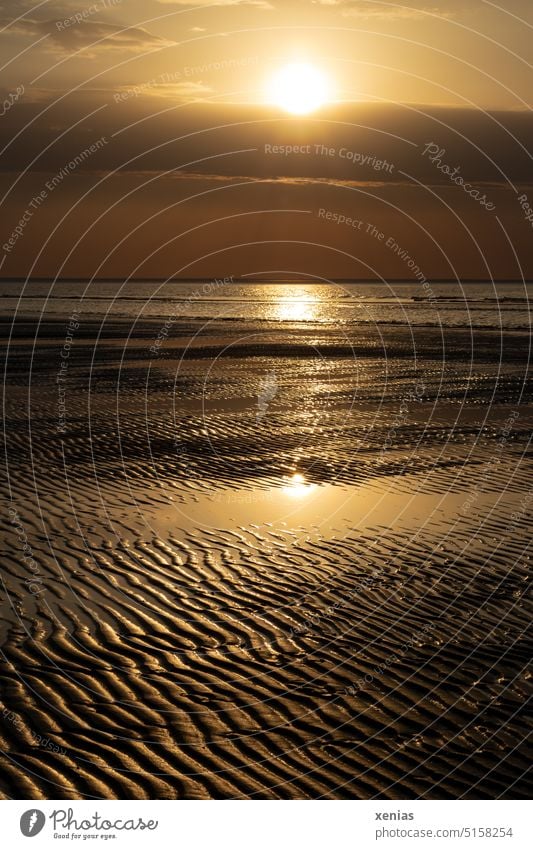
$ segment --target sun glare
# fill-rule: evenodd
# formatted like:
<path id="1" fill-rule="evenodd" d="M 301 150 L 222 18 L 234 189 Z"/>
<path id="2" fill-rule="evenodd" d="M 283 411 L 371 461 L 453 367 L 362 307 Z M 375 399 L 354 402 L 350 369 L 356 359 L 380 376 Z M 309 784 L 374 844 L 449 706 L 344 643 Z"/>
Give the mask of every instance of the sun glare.
<path id="1" fill-rule="evenodd" d="M 319 320 L 322 307 L 322 299 L 307 286 L 285 285 L 278 290 L 280 297 L 275 303 L 275 318 L 281 321 L 306 321 Z"/>
<path id="2" fill-rule="evenodd" d="M 298 473 L 295 473 L 288 479 L 286 484 L 283 488 L 283 492 L 293 498 L 297 498 L 311 494 L 315 490 L 316 485 L 308 483 L 303 475 Z"/>
<path id="3" fill-rule="evenodd" d="M 330 94 L 330 84 L 325 74 L 317 68 L 307 63 L 292 63 L 280 69 L 270 80 L 267 87 L 267 95 L 269 102 L 278 106 L 291 114 L 300 115 L 307 114 L 317 109 L 327 101 Z"/>
<path id="4" fill-rule="evenodd" d="M 292 298 L 279 300 L 276 305 L 276 318 L 281 321 L 309 321 L 318 318 L 318 300 L 311 298 Z"/>

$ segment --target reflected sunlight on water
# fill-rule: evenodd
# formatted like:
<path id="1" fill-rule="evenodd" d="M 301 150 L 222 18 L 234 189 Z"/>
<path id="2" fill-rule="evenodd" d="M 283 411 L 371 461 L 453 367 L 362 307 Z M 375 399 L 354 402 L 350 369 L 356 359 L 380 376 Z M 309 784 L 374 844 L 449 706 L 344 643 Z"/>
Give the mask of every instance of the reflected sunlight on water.
<path id="1" fill-rule="evenodd" d="M 286 286 L 281 293 L 281 297 L 274 302 L 274 318 L 281 321 L 307 321 L 318 320 L 322 315 L 323 300 L 316 292 L 312 293 L 305 287 Z"/>
<path id="2" fill-rule="evenodd" d="M 3 280 L 1 306 L 6 316 L 16 311 L 18 316 L 68 316 L 82 300 L 85 316 L 150 318 L 173 319 L 187 318 L 241 321 L 304 322 L 335 325 L 400 324 L 415 326 L 431 326 L 505 328 L 509 329 L 530 328 L 530 309 L 533 298 L 533 284 L 497 283 L 431 283 L 435 300 L 427 298 L 419 283 L 351 281 L 324 283 L 279 282 L 265 283 L 239 281 L 215 286 L 212 281 L 140 281 L 135 280 L 106 282 L 97 278 L 91 285 L 66 279 L 55 281 L 51 291 L 49 282 L 32 281 L 31 288 L 18 281 Z"/>
<path id="3" fill-rule="evenodd" d="M 283 493 L 292 497 L 297 498 L 309 495 L 317 488 L 317 485 L 308 483 L 303 475 L 299 473 L 295 473 L 282 488 Z"/>

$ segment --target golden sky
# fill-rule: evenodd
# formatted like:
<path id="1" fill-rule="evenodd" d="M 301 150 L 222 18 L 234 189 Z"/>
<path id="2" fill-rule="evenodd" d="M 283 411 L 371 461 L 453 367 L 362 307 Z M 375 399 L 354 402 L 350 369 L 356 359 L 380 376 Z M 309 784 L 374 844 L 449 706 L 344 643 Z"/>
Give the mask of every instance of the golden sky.
<path id="1" fill-rule="evenodd" d="M 243 274 L 280 268 L 335 277 L 410 276 L 401 258 L 385 249 L 368 224 L 413 254 L 428 277 L 533 277 L 527 204 L 533 202 L 531 113 L 533 10 L 532 0 L 447 0 L 413 0 L 404 4 L 374 0 L 219 0 L 215 3 L 117 0 L 30 3 L 10 0 L 0 3 L 0 49 L 2 98 L 0 176 L 3 201 L 1 275 L 189 276 Z M 301 116 L 285 111 L 283 103 L 312 103 L 321 91 L 323 103 Z M 295 86 L 283 69 L 294 64 L 304 65 L 312 76 Z"/>

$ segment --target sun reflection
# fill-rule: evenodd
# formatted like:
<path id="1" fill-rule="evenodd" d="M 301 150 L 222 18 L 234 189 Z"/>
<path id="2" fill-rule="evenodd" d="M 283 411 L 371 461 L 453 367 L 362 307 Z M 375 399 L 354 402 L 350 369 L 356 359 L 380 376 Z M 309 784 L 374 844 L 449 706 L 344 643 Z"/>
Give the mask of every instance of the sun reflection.
<path id="1" fill-rule="evenodd" d="M 288 287 L 286 293 L 275 303 L 275 318 L 282 321 L 310 321 L 318 319 L 320 315 L 321 299 L 315 295 L 309 293 L 296 290 L 292 287 Z"/>
<path id="2" fill-rule="evenodd" d="M 309 495 L 312 492 L 316 489 L 316 485 L 308 483 L 303 475 L 299 473 L 294 473 L 288 480 L 287 485 L 283 486 L 283 491 L 285 494 L 295 498 Z"/>

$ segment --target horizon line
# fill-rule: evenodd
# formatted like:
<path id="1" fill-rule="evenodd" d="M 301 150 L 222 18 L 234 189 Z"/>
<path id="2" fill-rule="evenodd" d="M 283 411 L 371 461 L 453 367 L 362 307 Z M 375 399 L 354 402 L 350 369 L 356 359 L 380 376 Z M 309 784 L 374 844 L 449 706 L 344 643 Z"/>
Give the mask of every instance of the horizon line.
<path id="1" fill-rule="evenodd" d="M 126 279 L 122 277 L 54 277 L 0 276 L 0 282 L 61 282 L 84 283 L 99 282 L 106 283 L 121 282 L 125 283 L 152 282 L 211 282 L 217 280 L 225 280 L 230 284 L 263 283 L 267 285 L 274 285 L 289 281 L 296 284 L 319 285 L 330 285 L 336 283 L 355 282 L 381 285 L 388 283 L 411 283 L 417 286 L 417 281 L 412 278 L 389 278 L 381 280 L 360 277 L 350 278 L 332 278 L 328 280 L 303 278 L 284 278 L 268 280 L 254 277 L 236 277 L 232 275 L 219 276 L 213 275 L 205 275 L 200 277 L 137 277 Z M 428 281 L 435 283 L 483 283 L 487 284 L 496 283 L 532 283 L 533 279 L 513 278 L 506 277 L 496 278 L 479 278 L 475 277 L 459 278 L 442 278 L 429 276 Z"/>

